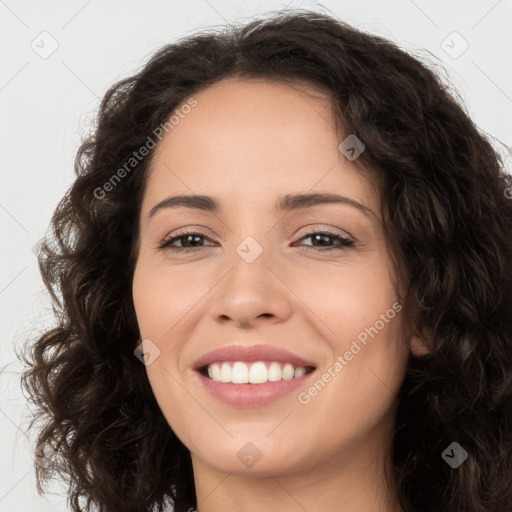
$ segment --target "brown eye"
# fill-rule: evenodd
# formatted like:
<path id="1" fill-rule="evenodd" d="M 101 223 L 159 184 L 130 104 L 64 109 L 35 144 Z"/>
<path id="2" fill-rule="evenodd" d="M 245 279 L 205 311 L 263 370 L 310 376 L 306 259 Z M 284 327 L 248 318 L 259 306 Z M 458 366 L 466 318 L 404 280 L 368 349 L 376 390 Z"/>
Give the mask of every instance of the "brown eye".
<path id="1" fill-rule="evenodd" d="M 166 249 L 178 251 L 191 252 L 195 252 L 205 245 L 201 245 L 201 240 L 207 240 L 206 236 L 200 233 L 196 232 L 184 232 L 176 235 L 163 241 L 159 248 L 162 249 Z M 179 240 L 180 245 L 173 245 Z"/>
<path id="2" fill-rule="evenodd" d="M 343 250 L 355 245 L 353 241 L 338 234 L 322 231 L 324 232 L 316 232 L 305 235 L 299 240 L 311 239 L 312 244 L 306 244 L 305 248 L 308 250 L 315 249 L 321 251 Z M 331 247 L 333 244 L 337 244 L 335 246 Z M 315 245 L 317 243 L 320 245 Z"/>

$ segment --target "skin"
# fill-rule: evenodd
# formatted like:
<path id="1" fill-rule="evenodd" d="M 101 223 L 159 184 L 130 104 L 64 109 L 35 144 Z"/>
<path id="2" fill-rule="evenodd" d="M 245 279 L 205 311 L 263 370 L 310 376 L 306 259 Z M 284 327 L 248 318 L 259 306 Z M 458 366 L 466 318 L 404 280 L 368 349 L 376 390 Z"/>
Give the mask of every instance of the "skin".
<path id="1" fill-rule="evenodd" d="M 133 281 L 133 297 L 142 340 L 149 339 L 161 352 L 146 368 L 153 392 L 169 425 L 191 452 L 199 512 L 251 511 L 400 511 L 390 473 L 389 453 L 397 403 L 396 396 L 405 374 L 410 344 L 415 353 L 422 353 L 419 341 L 402 337 L 403 314 L 398 312 L 308 404 L 299 402 L 296 391 L 269 405 L 253 408 L 238 408 L 221 403 L 207 393 L 193 368 L 196 358 L 225 345 L 266 343 L 284 348 L 316 363 L 319 378 L 349 349 L 352 341 L 398 301 L 380 215 L 380 198 L 371 173 L 359 170 L 337 148 L 346 135 L 338 134 L 325 91 L 273 81 L 227 78 L 194 95 L 198 103 L 159 143 L 151 165 L 140 214 L 139 252 Z M 273 207 L 281 195 L 297 193 L 332 192 L 354 199 L 374 212 L 368 215 L 347 204 L 322 204 L 306 209 L 277 214 Z M 159 209 L 150 219 L 149 211 L 164 198 L 180 194 L 202 194 L 216 197 L 222 208 L 216 213 L 184 207 Z M 158 247 L 184 227 L 205 236 L 195 240 L 196 252 L 182 254 Z M 306 237 L 326 229 L 355 242 L 354 246 L 323 253 L 320 237 Z M 235 250 L 248 235 L 254 238 L 264 251 L 253 263 L 246 262 Z M 249 468 L 236 455 L 250 441 L 261 453 L 261 459 Z M 173 243 L 176 248 L 188 243 L 186 237 Z M 328 247 L 337 247 L 336 240 L 328 238 Z"/>

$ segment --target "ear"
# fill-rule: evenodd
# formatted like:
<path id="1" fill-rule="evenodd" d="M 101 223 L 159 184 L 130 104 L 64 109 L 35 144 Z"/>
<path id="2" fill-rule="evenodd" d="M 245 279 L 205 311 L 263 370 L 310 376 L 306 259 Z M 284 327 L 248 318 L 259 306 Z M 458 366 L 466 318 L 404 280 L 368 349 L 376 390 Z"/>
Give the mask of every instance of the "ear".
<path id="1" fill-rule="evenodd" d="M 416 356 L 421 356 L 430 353 L 430 351 L 422 341 L 416 336 L 412 336 L 411 338 L 409 347 L 412 353 Z"/>

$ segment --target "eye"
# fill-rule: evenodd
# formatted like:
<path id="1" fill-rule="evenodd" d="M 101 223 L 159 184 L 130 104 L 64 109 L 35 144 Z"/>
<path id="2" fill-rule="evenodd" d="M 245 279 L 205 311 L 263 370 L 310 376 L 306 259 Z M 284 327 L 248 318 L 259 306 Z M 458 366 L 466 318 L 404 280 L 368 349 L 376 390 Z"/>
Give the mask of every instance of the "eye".
<path id="1" fill-rule="evenodd" d="M 185 252 L 195 252 L 201 249 L 202 246 L 196 244 L 200 244 L 201 239 L 207 239 L 206 236 L 198 232 L 189 232 L 185 231 L 177 234 L 172 237 L 167 239 L 163 241 L 159 247 L 161 249 Z M 179 241 L 181 245 L 177 246 L 172 244 Z"/>
<path id="2" fill-rule="evenodd" d="M 314 232 L 307 234 L 298 240 L 302 240 L 311 239 L 312 244 L 304 246 L 306 250 L 328 251 L 339 250 L 345 250 L 355 245 L 354 241 L 350 239 L 329 231 L 325 231 L 318 232 Z M 321 245 L 313 245 L 318 242 Z"/>
<path id="3" fill-rule="evenodd" d="M 320 252 L 337 250 L 339 251 L 352 247 L 356 244 L 350 239 L 329 231 L 324 231 L 308 233 L 298 240 L 305 240 L 310 239 L 313 243 L 300 246 L 308 250 L 315 250 Z M 185 231 L 177 234 L 165 240 L 160 244 L 159 249 L 190 253 L 199 251 L 206 246 L 202 242 L 210 239 L 200 232 Z M 175 245 L 177 241 L 181 245 Z"/>

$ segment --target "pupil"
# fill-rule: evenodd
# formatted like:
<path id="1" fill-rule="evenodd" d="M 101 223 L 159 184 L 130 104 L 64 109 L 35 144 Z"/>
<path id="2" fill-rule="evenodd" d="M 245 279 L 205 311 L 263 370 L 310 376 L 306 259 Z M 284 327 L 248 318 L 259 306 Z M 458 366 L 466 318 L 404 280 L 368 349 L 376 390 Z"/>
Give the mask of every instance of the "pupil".
<path id="1" fill-rule="evenodd" d="M 195 235 L 188 235 L 186 239 L 186 244 L 190 243 L 190 241 L 190 240 L 195 238 L 197 243 L 197 239 L 200 238 L 199 236 Z M 192 245 L 194 245 L 194 242 L 192 242 L 191 241 Z"/>
<path id="2" fill-rule="evenodd" d="M 315 235 L 315 236 L 318 242 L 319 241 L 323 243 L 320 245 L 329 245 L 328 242 L 329 236 L 325 235 L 318 234 L 320 235 Z M 323 240 L 322 241 L 319 237 L 323 238 Z"/>

